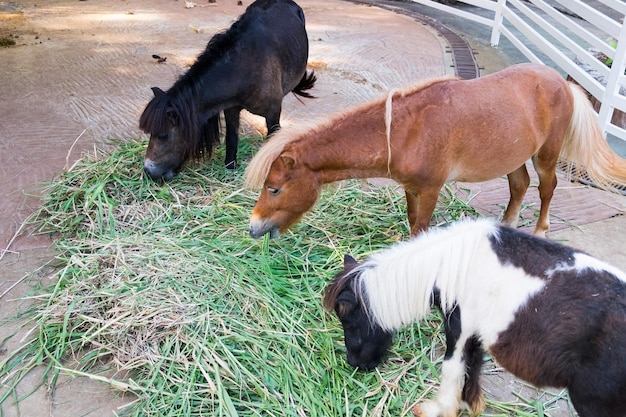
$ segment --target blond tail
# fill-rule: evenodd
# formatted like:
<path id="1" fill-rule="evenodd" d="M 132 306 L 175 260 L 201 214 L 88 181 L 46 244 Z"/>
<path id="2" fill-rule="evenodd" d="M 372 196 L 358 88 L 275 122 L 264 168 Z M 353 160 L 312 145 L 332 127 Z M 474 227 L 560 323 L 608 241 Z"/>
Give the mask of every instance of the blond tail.
<path id="1" fill-rule="evenodd" d="M 561 152 L 561 156 L 567 163 L 567 172 L 577 179 L 588 179 L 600 188 L 615 192 L 622 192 L 626 185 L 626 160 L 617 155 L 609 146 L 598 123 L 596 114 L 584 91 L 577 85 L 569 83 L 574 99 L 574 110 Z"/>

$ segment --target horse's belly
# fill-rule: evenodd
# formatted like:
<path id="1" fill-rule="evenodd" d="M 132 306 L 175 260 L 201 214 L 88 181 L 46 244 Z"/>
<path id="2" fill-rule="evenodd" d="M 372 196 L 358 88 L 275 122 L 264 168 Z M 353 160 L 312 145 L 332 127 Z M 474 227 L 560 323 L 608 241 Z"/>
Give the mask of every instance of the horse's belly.
<path id="1" fill-rule="evenodd" d="M 459 163 L 451 169 L 447 181 L 472 182 L 483 182 L 507 175 L 524 165 L 528 161 L 529 157 L 524 159 L 520 158 L 514 158 L 510 160 L 505 160 L 507 155 L 502 155 L 501 157 L 468 164 Z"/>

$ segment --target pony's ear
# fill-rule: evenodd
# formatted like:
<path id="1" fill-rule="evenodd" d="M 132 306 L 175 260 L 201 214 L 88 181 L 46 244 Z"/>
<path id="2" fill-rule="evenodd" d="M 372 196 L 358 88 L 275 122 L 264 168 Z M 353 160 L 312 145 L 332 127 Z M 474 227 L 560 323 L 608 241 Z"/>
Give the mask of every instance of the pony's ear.
<path id="1" fill-rule="evenodd" d="M 152 87 L 151 89 L 155 97 L 159 97 L 161 95 L 165 95 L 166 93 L 164 91 L 157 87 Z"/>
<path id="2" fill-rule="evenodd" d="M 340 319 L 351 313 L 357 305 L 357 301 L 354 293 L 350 291 L 344 290 L 337 298 L 335 304 L 335 310 L 337 315 Z"/>
<path id="3" fill-rule="evenodd" d="M 344 254 L 344 269 L 351 269 L 358 264 L 358 263 L 355 258 L 348 254 Z"/>
<path id="4" fill-rule="evenodd" d="M 166 110 L 165 114 L 167 118 L 173 126 L 178 126 L 179 124 L 179 117 L 178 113 L 174 110 L 175 109 L 171 107 Z"/>
<path id="5" fill-rule="evenodd" d="M 280 157 L 283 163 L 287 168 L 292 169 L 295 164 L 295 159 L 291 156 L 286 154 L 282 154 Z"/>

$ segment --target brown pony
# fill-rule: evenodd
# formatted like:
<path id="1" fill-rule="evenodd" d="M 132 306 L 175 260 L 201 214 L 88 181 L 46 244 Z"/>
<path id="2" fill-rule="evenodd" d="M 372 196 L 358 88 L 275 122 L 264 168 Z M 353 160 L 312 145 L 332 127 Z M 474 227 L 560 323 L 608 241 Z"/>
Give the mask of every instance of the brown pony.
<path id="1" fill-rule="evenodd" d="M 391 91 L 386 99 L 375 100 L 311 127 L 281 130 L 255 154 L 246 171 L 246 185 L 251 188 L 263 187 L 251 217 L 250 233 L 255 239 L 269 232 L 272 238 L 283 232 L 315 204 L 323 184 L 351 178 L 390 177 L 404 187 L 411 234 L 415 235 L 427 229 L 442 186 L 449 181 L 480 182 L 507 175 L 510 189 L 510 199 L 501 222 L 514 227 L 517 222 L 522 201 L 530 182 L 525 163 L 530 158 L 539 177 L 540 212 L 534 233 L 543 236 L 549 229 L 549 206 L 557 183 L 556 164 L 560 157 L 584 171 L 596 185 L 609 190 L 626 183 L 626 162 L 610 149 L 597 122 L 596 115 L 584 92 L 577 86 L 567 82 L 554 69 L 538 64 L 520 64 L 475 80 L 443 78 L 430 80 L 403 91 Z"/>

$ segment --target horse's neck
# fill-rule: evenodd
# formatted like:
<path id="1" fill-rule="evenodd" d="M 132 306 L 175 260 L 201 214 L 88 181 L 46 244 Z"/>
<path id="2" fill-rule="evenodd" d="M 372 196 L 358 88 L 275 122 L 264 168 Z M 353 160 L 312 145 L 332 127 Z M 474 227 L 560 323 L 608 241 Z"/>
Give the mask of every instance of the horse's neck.
<path id="1" fill-rule="evenodd" d="M 398 329 L 424 317 L 430 313 L 433 302 L 433 293 L 438 286 L 438 279 L 441 274 L 441 267 L 448 261 L 441 255 L 441 251 L 422 251 L 411 242 L 406 244 L 394 247 L 376 262 L 377 266 L 364 273 L 364 284 L 366 288 L 367 297 L 370 301 L 370 307 L 378 323 L 383 327 L 389 330 Z"/>
<path id="2" fill-rule="evenodd" d="M 382 107 L 375 117 L 368 117 L 367 113 L 357 112 L 350 114 L 314 133 L 310 133 L 306 140 L 298 142 L 301 149 L 299 153 L 306 161 L 307 166 L 311 169 L 321 173 L 323 184 L 351 178 L 361 178 L 384 177 L 388 176 L 388 159 L 387 142 L 384 125 L 384 111 Z"/>
<path id="3" fill-rule="evenodd" d="M 221 67 L 221 63 L 217 62 L 207 66 L 203 71 L 196 70 L 190 71 L 175 83 L 169 93 L 190 109 L 198 116 L 199 120 L 205 120 L 219 113 L 221 109 L 230 107 L 233 104 L 229 102 L 234 94 L 230 86 L 234 84 L 231 78 L 225 70 Z"/>
<path id="4" fill-rule="evenodd" d="M 392 247 L 371 257 L 368 272 L 367 265 L 363 264 L 367 297 L 371 302 L 374 313 L 381 325 L 389 329 L 396 329 L 427 316 L 435 300 L 444 313 L 449 312 L 471 293 L 471 282 L 476 279 L 477 268 L 483 268 L 482 262 L 490 258 L 486 256 L 492 250 L 487 236 L 493 226 L 485 222 L 468 231 L 451 226 Z M 437 289 L 437 299 L 433 300 L 433 293 Z"/>

